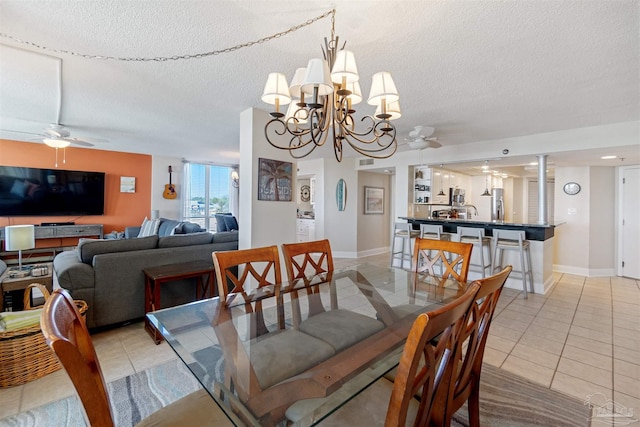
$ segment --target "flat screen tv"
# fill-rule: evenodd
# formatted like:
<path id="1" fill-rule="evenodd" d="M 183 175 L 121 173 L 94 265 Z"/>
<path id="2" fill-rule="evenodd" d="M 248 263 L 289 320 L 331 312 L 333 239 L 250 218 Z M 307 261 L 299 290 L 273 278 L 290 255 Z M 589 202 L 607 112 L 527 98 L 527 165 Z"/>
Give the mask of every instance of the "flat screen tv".
<path id="1" fill-rule="evenodd" d="M 0 166 L 0 216 L 67 216 L 104 215 L 105 183 L 105 172 L 92 172 L 5 166 Z"/>

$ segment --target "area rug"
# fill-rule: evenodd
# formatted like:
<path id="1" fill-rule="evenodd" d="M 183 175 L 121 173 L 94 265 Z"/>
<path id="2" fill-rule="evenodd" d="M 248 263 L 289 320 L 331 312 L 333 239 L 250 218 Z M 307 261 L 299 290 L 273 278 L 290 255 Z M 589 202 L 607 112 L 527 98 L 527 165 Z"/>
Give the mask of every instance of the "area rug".
<path id="1" fill-rule="evenodd" d="M 511 427 L 528 426 L 589 426 L 590 408 L 582 402 L 528 381 L 506 371 L 485 364 L 483 368 L 481 387 L 481 426 L 507 426 Z M 198 382 L 179 360 L 175 360 L 109 383 L 109 394 L 113 404 L 116 427 L 130 427 L 150 414 L 198 388 Z M 74 427 L 85 426 L 79 400 L 74 396 L 44 405 L 0 420 L 0 427 L 26 427 L 63 426 Z M 455 414 L 453 426 L 468 426 L 467 412 L 466 406 Z"/>

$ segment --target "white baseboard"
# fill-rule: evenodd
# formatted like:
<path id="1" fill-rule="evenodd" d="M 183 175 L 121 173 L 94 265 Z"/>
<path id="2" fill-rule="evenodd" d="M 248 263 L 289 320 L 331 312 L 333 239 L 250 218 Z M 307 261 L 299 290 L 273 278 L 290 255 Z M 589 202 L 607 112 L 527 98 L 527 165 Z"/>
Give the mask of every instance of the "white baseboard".
<path id="1" fill-rule="evenodd" d="M 600 277 L 615 276 L 617 275 L 615 269 L 611 268 L 605 269 L 597 269 L 583 268 L 571 266 L 553 264 L 553 272 L 563 273 L 582 276 L 589 277 Z"/>

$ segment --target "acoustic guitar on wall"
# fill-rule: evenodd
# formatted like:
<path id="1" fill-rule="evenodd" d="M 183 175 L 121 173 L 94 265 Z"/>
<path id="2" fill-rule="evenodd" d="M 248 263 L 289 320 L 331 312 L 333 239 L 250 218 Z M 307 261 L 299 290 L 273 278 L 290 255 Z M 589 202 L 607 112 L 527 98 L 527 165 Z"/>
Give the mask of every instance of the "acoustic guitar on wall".
<path id="1" fill-rule="evenodd" d="M 172 167 L 170 166 L 168 167 L 169 177 L 169 184 L 166 184 L 164 189 L 163 196 L 166 199 L 174 199 L 177 197 L 177 193 L 175 189 L 175 185 L 172 184 Z"/>

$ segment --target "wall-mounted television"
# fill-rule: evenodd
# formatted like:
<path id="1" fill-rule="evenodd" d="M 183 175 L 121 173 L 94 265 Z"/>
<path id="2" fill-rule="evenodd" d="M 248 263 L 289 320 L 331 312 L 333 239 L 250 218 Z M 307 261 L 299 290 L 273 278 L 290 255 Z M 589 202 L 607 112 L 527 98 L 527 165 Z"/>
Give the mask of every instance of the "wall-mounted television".
<path id="1" fill-rule="evenodd" d="M 23 167 L 0 166 L 0 216 L 67 216 L 104 215 L 105 185 L 105 173 L 54 169 L 43 169 Z"/>

